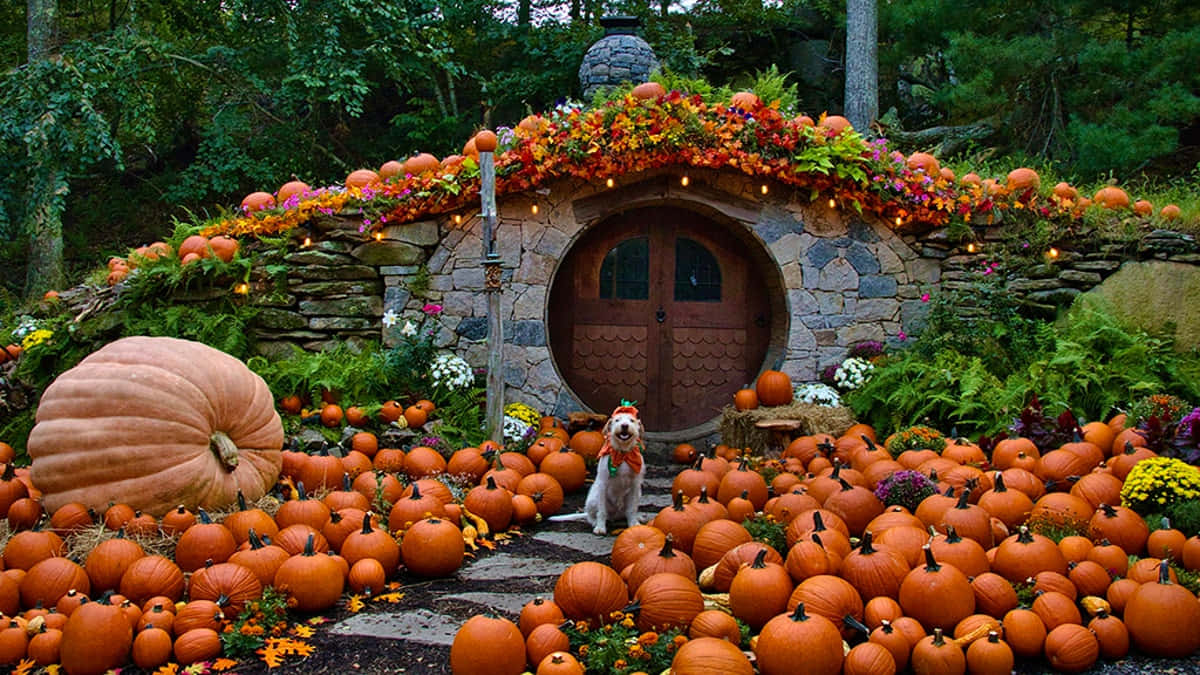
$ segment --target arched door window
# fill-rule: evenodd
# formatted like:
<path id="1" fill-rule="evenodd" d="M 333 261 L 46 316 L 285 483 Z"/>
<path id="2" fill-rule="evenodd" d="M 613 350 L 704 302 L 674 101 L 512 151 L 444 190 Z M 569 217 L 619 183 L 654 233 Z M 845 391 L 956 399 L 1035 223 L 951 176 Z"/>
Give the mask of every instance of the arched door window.
<path id="1" fill-rule="evenodd" d="M 708 249 L 698 242 L 690 238 L 678 237 L 675 244 L 674 301 L 708 302 L 721 302 L 721 273 L 718 261 Z"/>
<path id="2" fill-rule="evenodd" d="M 635 237 L 621 242 L 606 254 L 601 265 L 599 277 L 599 298 L 604 299 L 631 300 L 644 300 L 649 298 L 649 237 Z"/>

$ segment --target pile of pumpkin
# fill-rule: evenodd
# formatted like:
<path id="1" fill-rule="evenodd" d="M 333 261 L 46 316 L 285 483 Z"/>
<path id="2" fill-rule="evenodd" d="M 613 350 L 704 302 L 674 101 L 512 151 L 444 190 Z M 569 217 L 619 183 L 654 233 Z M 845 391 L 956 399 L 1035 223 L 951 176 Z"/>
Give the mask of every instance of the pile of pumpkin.
<path id="1" fill-rule="evenodd" d="M 28 445 L 32 467 L 16 469 L 12 447 L 0 446 L 0 513 L 11 533 L 0 558 L 0 664 L 13 664 L 27 658 L 42 666 L 59 662 L 68 675 L 99 674 L 130 662 L 153 669 L 171 660 L 183 664 L 215 658 L 222 652 L 221 633 L 269 585 L 287 596 L 289 607 L 305 613 L 333 608 L 347 590 L 364 595 L 380 592 L 402 569 L 411 576 L 436 577 L 453 574 L 463 563 L 467 548 L 500 536 L 511 526 L 531 522 L 560 510 L 564 493 L 581 488 L 587 476 L 584 457 L 566 447 L 567 433 L 548 417 L 543 435 L 525 455 L 492 447 L 459 449 L 447 459 L 431 448 L 381 448 L 373 433 L 357 433 L 344 456 L 281 451 L 284 435 L 271 393 L 263 381 L 234 358 L 198 343 L 170 338 L 130 337 L 108 344 L 56 379 L 43 394 Z M 597 434 L 590 431 L 577 442 L 598 452 Z M 68 558 L 93 538 L 102 542 Z M 268 494 L 277 489 L 285 495 L 281 502 Z"/>
<path id="2" fill-rule="evenodd" d="M 979 446 L 961 439 L 893 456 L 876 442 L 872 428 L 857 424 L 839 438 L 826 435 L 797 437 L 782 453 L 782 470 L 769 481 L 727 447 L 681 471 L 674 480 L 675 503 L 659 512 L 650 524 L 632 526 L 616 536 L 609 565 L 587 561 L 568 568 L 556 582 L 553 599 L 528 604 L 516 623 L 475 616 L 459 631 L 451 651 L 452 670 L 459 675 L 521 673 L 529 664 L 538 674 L 583 672 L 560 625 L 565 621 L 609 622 L 613 612 L 635 608 L 638 630 L 684 629 L 692 639 L 675 652 L 672 673 L 753 673 L 755 666 L 741 647 L 750 648 L 759 673 L 882 674 L 911 669 L 918 673 L 1010 673 L 1015 659 L 1045 659 L 1056 671 L 1081 672 L 1100 659 L 1121 659 L 1132 648 L 1155 657 L 1186 657 L 1200 647 L 1200 601 L 1177 580 L 1168 560 L 1193 571 L 1200 569 L 1200 538 L 1167 528 L 1151 533 L 1140 515 L 1119 505 L 1123 479 L 1137 462 L 1155 455 L 1121 417 L 1083 426 L 1081 440 L 1043 451 L 1025 437 L 1001 441 L 989 458 Z M 930 476 L 941 489 L 911 512 L 900 506 L 885 507 L 872 490 L 880 481 L 905 468 Z M 787 551 L 756 540 L 741 522 L 753 515 L 775 521 L 785 529 Z M 1027 528 L 1026 523 L 1087 523 L 1087 536 L 1067 536 L 1058 543 Z M 757 636 L 742 646 L 736 619 L 747 624 Z M 1021 606 L 1017 590 L 1034 593 L 1028 607 Z"/>
<path id="3" fill-rule="evenodd" d="M 114 256 L 107 261 L 109 272 L 106 280 L 108 285 L 115 285 L 125 280 L 131 271 L 146 263 L 176 256 L 182 265 L 188 265 L 204 258 L 215 257 L 227 263 L 231 261 L 238 251 L 239 245 L 236 239 L 220 236 L 210 238 L 200 235 L 192 235 L 183 240 L 177 252 L 168 243 L 160 241 L 134 249 L 124 258 Z"/>

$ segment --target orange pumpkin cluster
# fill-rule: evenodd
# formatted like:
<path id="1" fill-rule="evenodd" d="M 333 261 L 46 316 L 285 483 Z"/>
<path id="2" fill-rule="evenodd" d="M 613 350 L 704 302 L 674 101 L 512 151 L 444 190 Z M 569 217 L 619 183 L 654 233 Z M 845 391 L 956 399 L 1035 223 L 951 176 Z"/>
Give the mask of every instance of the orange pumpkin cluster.
<path id="1" fill-rule="evenodd" d="M 149 262 L 177 256 L 181 264 L 186 265 L 211 256 L 230 263 L 240 247 L 237 240 L 227 236 L 212 236 L 193 235 L 185 239 L 181 244 L 177 253 L 168 243 L 160 241 L 134 249 L 126 258 L 114 257 L 110 258 L 107 264 L 109 271 L 107 278 L 108 285 L 112 286 L 125 280 L 131 271 Z M 254 193 L 261 195 L 271 196 L 266 193 Z"/>
<path id="2" fill-rule="evenodd" d="M 361 169 L 350 173 L 343 186 L 313 191 L 302 183 L 278 194 L 254 193 L 243 200 L 242 214 L 209 227 L 204 234 L 275 235 L 347 207 L 362 208 L 372 228 L 470 208 L 479 201 L 477 138 L 496 151 L 497 195 L 521 193 L 566 176 L 602 182 L 661 167 L 735 169 L 760 179 L 778 182 L 809 194 L 813 201 L 826 201 L 875 214 L 898 227 L 920 228 L 943 225 L 954 217 L 986 222 L 1002 209 L 1034 209 L 1041 218 L 1077 218 L 1092 201 L 1107 208 L 1129 208 L 1128 196 L 1116 186 L 1099 191 L 1093 201 L 1041 195 L 1038 174 L 1029 168 L 1014 169 L 1005 180 L 983 179 L 971 172 L 959 180 L 927 153 L 915 153 L 909 157 L 890 151 L 885 140 L 865 141 L 842 116 L 821 115 L 816 121 L 804 114 L 790 119 L 778 113 L 778 102 L 765 104 L 750 92 L 735 93 L 730 102 L 713 104 L 651 83 L 640 85 L 623 98 L 591 109 L 565 108 L 525 118 L 501 141 L 488 129 L 471 138 L 460 153 L 440 160 L 424 152 L 403 162 L 390 161 L 377 170 Z M 1178 218 L 1179 208 L 1168 204 L 1159 215 L 1165 219 Z M 1140 215 L 1149 215 L 1152 206 L 1140 200 L 1133 208 Z"/>
<path id="3" fill-rule="evenodd" d="M 990 454 L 966 439 L 940 439 L 936 447 L 908 449 L 893 458 L 868 425 L 855 425 L 838 437 L 822 434 L 795 438 L 771 465 L 770 481 L 746 461 L 703 456 L 673 479 L 674 504 L 661 510 L 650 524 L 630 526 L 614 539 L 609 565 L 587 561 L 569 567 L 556 582 L 553 600 L 534 600 L 521 611 L 518 623 L 474 617 L 462 627 L 451 650 L 454 673 L 473 673 L 472 646 L 485 631 L 504 654 L 490 653 L 517 674 L 529 665 L 545 673 L 550 652 L 570 650 L 563 620 L 603 625 L 632 605 L 638 631 L 685 630 L 691 639 L 675 653 L 671 672 L 792 673 L 799 662 L 811 673 L 916 671 L 958 674 L 1011 671 L 1015 659 L 1044 659 L 1055 671 L 1082 672 L 1101 659 L 1121 660 L 1133 649 L 1152 657 L 1183 658 L 1200 649 L 1200 601 L 1177 580 L 1172 563 L 1200 571 L 1200 539 L 1169 528 L 1151 532 L 1138 514 L 1120 505 L 1122 481 L 1137 462 L 1155 456 L 1120 417 L 1083 426 L 1080 440 L 1042 449 L 1025 437 L 1001 441 Z M 901 470 L 921 472 L 939 489 L 912 510 L 883 504 L 873 491 L 877 484 Z M 743 523 L 749 518 L 778 524 L 787 542 L 785 551 L 755 539 Z M 1057 542 L 1035 531 L 1046 524 L 1081 531 Z M 705 611 L 705 591 L 723 594 L 727 612 Z M 735 618 L 749 626 L 757 636 L 743 646 Z M 755 652 L 757 672 L 740 650 L 747 647 Z"/>

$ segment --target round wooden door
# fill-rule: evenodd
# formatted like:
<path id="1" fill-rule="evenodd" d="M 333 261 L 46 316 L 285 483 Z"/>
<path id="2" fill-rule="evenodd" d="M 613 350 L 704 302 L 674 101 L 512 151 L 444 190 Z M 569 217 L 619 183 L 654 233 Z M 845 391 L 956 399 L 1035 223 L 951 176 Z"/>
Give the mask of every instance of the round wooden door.
<path id="1" fill-rule="evenodd" d="M 605 413 L 625 400 L 636 401 L 648 430 L 669 431 L 688 428 L 714 418 L 739 388 L 752 381 L 763 365 L 770 331 L 770 312 L 762 273 L 752 265 L 743 245 L 714 222 L 680 207 L 656 207 L 631 210 L 593 228 L 570 250 L 558 274 L 552 294 L 551 344 L 557 363 L 575 394 L 590 408 Z"/>

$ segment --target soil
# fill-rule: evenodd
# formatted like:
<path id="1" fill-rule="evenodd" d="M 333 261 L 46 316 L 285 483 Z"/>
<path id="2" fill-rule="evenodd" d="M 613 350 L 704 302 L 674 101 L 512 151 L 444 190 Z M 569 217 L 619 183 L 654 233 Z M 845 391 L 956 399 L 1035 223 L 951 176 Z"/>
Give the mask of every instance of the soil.
<path id="1" fill-rule="evenodd" d="M 334 635 L 329 628 L 352 614 L 340 607 L 335 611 L 321 614 L 330 621 L 315 627 L 315 634 L 306 641 L 316 648 L 310 657 L 286 656 L 281 666 L 270 670 L 262 660 L 244 660 L 227 672 L 240 675 L 285 674 L 320 675 L 354 673 L 401 673 L 427 675 L 450 675 L 448 648 L 399 639 Z M 538 595 L 547 595 L 544 578 L 541 585 L 526 578 L 516 578 L 506 581 L 467 581 L 458 576 L 430 581 L 401 576 L 403 599 L 397 604 L 369 602 L 360 613 L 387 613 L 422 608 L 465 620 L 482 610 L 478 604 L 445 600 L 446 595 L 475 591 L 500 591 L 524 594 L 531 600 Z M 1135 655 L 1117 662 L 1101 662 L 1085 673 L 1096 675 L 1200 674 L 1200 656 L 1183 659 L 1156 659 Z M 548 545 L 529 536 L 518 536 L 498 546 L 495 553 L 482 549 L 475 554 L 478 561 L 498 552 L 558 562 L 575 562 L 590 558 L 586 555 L 563 547 Z M 586 522 L 549 523 L 535 524 L 529 534 L 545 531 L 585 532 Z M 1019 662 L 1014 672 L 1022 674 L 1054 674 L 1045 662 Z M 567 496 L 562 512 L 571 513 L 582 509 L 586 490 Z M 648 476 L 670 477 L 679 470 L 674 466 L 649 466 Z M 124 675 L 145 673 L 134 668 L 122 669 Z"/>

